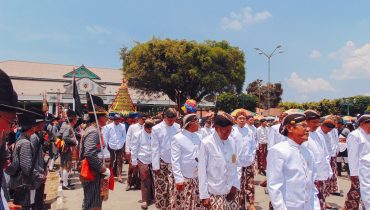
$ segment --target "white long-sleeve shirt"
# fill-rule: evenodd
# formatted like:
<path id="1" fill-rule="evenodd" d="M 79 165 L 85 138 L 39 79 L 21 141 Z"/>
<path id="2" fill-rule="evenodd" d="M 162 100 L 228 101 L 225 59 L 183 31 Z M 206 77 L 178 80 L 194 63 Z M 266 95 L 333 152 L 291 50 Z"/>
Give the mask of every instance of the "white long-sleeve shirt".
<path id="1" fill-rule="evenodd" d="M 175 135 L 173 140 L 171 143 L 171 157 L 172 169 L 175 179 L 175 183 L 179 183 L 184 182 L 184 178 L 193 178 L 198 177 L 198 156 L 199 148 L 201 141 L 200 135 L 196 132 L 192 133 L 184 129 L 183 131 Z"/>
<path id="2" fill-rule="evenodd" d="M 139 159 L 142 163 L 147 164 L 151 164 L 152 153 L 151 148 L 151 134 L 146 132 L 143 128 L 137 132 L 133 134 L 131 144 L 131 153 L 132 165 L 137 165 Z"/>
<path id="3" fill-rule="evenodd" d="M 370 153 L 370 135 L 365 132 L 360 126 L 359 128 L 353 131 L 348 135 L 347 140 L 348 162 L 350 170 L 350 176 L 359 176 L 358 170 L 359 168 L 359 160 L 364 156 L 369 153 Z"/>
<path id="4" fill-rule="evenodd" d="M 214 128 L 209 127 L 211 128 L 203 127 L 201 130 L 201 137 L 202 139 L 208 136 L 209 135 L 210 135 L 214 132 Z"/>
<path id="5" fill-rule="evenodd" d="M 162 122 L 156 125 L 152 128 L 152 139 L 151 143 L 152 151 L 152 164 L 153 170 L 159 170 L 160 168 L 160 159 L 161 159 L 166 163 L 171 163 L 171 142 L 173 139 L 174 135 L 180 131 L 180 126 L 176 123 L 175 122 L 172 126 L 168 126 L 165 121 L 162 121 Z"/>
<path id="6" fill-rule="evenodd" d="M 110 149 L 117 150 L 122 149 L 125 142 L 126 136 L 126 132 L 125 125 L 121 123 L 120 123 L 117 125 L 114 124 L 116 123 L 111 123 L 105 126 L 104 125 L 104 129 L 102 129 L 104 140 L 106 142 L 107 142 Z"/>
<path id="7" fill-rule="evenodd" d="M 308 149 L 313 153 L 315 160 L 317 171 L 316 181 L 317 180 L 324 181 L 328 179 L 332 176 L 332 169 L 330 165 L 330 157 L 331 157 L 327 150 L 324 137 L 320 134 L 315 131 L 313 132 L 309 132 L 309 136 L 308 141 L 303 143 L 303 145 L 307 146 Z"/>
<path id="8" fill-rule="evenodd" d="M 237 168 L 236 151 L 235 146 L 230 138 L 226 140 L 221 140 L 216 131 L 213 134 L 208 136 L 202 140 L 199 152 L 198 177 L 199 177 L 199 187 L 200 199 L 205 199 L 210 198 L 210 194 L 219 195 L 227 195 L 230 191 L 233 186 L 240 190 L 240 182 L 238 178 L 237 172 Z"/>
<path id="9" fill-rule="evenodd" d="M 251 134 L 251 130 L 245 127 L 242 128 L 237 125 L 234 125 L 233 128 L 231 135 L 232 139 L 235 143 L 235 145 L 237 152 L 237 159 L 238 167 L 246 167 L 250 166 L 253 162 L 255 157 L 256 150 L 255 145 L 255 141 L 252 137 L 254 136 L 252 135 Z M 240 169 L 237 170 L 240 171 Z"/>
<path id="10" fill-rule="evenodd" d="M 268 146 L 268 150 L 269 149 L 275 145 L 286 140 L 286 137 L 281 134 L 280 135 L 279 129 L 281 124 L 277 124 L 272 126 L 271 126 L 269 130 Z"/>
<path id="11" fill-rule="evenodd" d="M 304 210 L 321 209 L 317 195 L 318 192 L 314 184 L 316 177 L 316 170 L 315 161 L 313 155 L 305 146 L 299 145 L 287 137 L 287 140 L 272 147 L 269 151 L 267 157 L 267 186 L 271 203 L 274 209 L 285 210 Z"/>
<path id="12" fill-rule="evenodd" d="M 129 127 L 127 131 L 125 146 L 125 151 L 126 153 L 130 153 L 131 149 L 131 145 L 132 139 L 134 134 L 140 131 L 143 127 L 143 125 L 141 125 L 138 123 L 135 124 L 130 126 Z"/>
<path id="13" fill-rule="evenodd" d="M 359 177 L 360 185 L 361 199 L 363 202 L 365 206 L 365 209 L 370 209 L 370 153 L 368 153 L 360 159 L 359 164 Z"/>
<path id="14" fill-rule="evenodd" d="M 336 157 L 339 151 L 339 141 L 338 130 L 335 128 L 333 129 L 328 133 L 330 137 L 330 139 L 331 151 L 332 151 L 330 155 L 332 156 L 330 157 Z"/>
<path id="15" fill-rule="evenodd" d="M 257 134 L 258 144 L 267 144 L 268 142 L 268 128 L 266 127 L 261 126 L 257 128 Z"/>

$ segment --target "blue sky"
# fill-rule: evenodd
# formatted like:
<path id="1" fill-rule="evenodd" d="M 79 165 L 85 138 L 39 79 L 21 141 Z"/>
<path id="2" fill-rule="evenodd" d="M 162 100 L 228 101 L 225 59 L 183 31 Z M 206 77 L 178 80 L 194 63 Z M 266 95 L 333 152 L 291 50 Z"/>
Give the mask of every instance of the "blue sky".
<path id="1" fill-rule="evenodd" d="M 370 95 L 370 17 L 369 13 L 370 1 L 347 1 L 343 0 L 331 1 L 297 1 L 289 0 L 283 1 L 219 0 L 206 0 L 202 1 L 190 0 L 145 0 L 88 1 L 76 0 L 52 1 L 48 0 L 24 1 L 10 1 L 0 0 L 0 60 L 19 60 L 63 64 L 120 68 L 119 49 L 123 46 L 133 47 L 135 41 L 144 42 L 153 37 L 202 41 L 207 40 L 226 40 L 242 49 L 246 56 L 246 85 L 257 78 L 267 82 L 267 58 L 260 55 L 253 49 L 257 47 L 268 53 L 281 44 L 283 53 L 274 55 L 271 60 L 271 82 L 282 82 L 284 90 L 283 100 L 300 102 L 307 101 L 316 101 L 326 98 L 330 99 L 358 95 Z"/>

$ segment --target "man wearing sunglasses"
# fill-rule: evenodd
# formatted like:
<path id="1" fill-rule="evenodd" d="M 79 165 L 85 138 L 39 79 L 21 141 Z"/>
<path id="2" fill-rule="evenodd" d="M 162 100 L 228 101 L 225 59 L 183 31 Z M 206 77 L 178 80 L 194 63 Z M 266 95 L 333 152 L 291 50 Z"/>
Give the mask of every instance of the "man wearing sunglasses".
<path id="1" fill-rule="evenodd" d="M 152 153 L 152 164 L 154 176 L 155 199 L 156 201 L 155 206 L 159 209 L 170 209 L 170 200 L 172 192 L 173 180 L 173 176 L 171 168 L 171 143 L 173 140 L 173 136 L 177 134 L 180 128 L 179 124 L 175 123 L 176 119 L 176 110 L 172 108 L 168 108 L 168 109 L 164 111 L 164 120 L 160 123 L 153 127 L 152 132 L 152 139 L 151 143 Z"/>
<path id="2" fill-rule="evenodd" d="M 184 117 L 183 122 L 182 131 L 174 136 L 173 140 L 171 143 L 171 155 L 172 169 L 175 181 L 175 187 L 171 204 L 171 209 L 201 209 L 203 208 L 200 201 L 198 188 L 199 184 L 198 177 L 198 153 L 201 140 L 201 135 L 197 132 L 199 128 L 199 120 L 195 114 L 188 114 Z"/>
<path id="3" fill-rule="evenodd" d="M 286 141 L 281 142 L 270 148 L 267 157 L 267 185 L 272 208 L 277 210 L 284 209 L 290 210 L 297 209 L 305 210 L 320 209 L 320 205 L 317 195 L 317 191 L 314 183 L 316 175 L 316 169 L 314 157 L 307 147 L 301 144 L 308 140 L 309 130 L 306 121 L 306 117 L 304 114 L 296 113 L 287 115 L 284 119 L 279 130 L 281 134 L 287 137 Z"/>

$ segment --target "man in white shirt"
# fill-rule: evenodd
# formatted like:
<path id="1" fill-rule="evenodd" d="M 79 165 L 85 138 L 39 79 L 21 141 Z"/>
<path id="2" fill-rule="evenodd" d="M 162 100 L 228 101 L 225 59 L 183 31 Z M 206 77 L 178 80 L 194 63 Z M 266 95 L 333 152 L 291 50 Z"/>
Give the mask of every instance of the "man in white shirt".
<path id="1" fill-rule="evenodd" d="M 317 133 L 321 135 L 318 135 L 323 139 L 327 150 L 329 155 L 330 155 L 330 176 L 329 180 L 325 181 L 325 195 L 323 196 L 328 197 L 332 192 L 332 183 L 333 185 L 332 179 L 334 171 L 332 165 L 332 156 L 333 152 L 332 137 L 330 132 L 335 128 L 335 120 L 334 122 L 332 118 L 326 118 L 322 123 L 318 129 L 317 127 Z M 326 206 L 327 208 L 331 208 L 327 203 Z"/>
<path id="2" fill-rule="evenodd" d="M 286 141 L 281 142 L 275 145 L 269 150 L 267 158 L 267 186 L 272 207 L 277 210 L 304 210 L 321 209 L 317 195 L 317 191 L 314 183 L 316 175 L 316 168 L 314 158 L 312 154 L 302 143 L 308 140 L 308 129 L 305 115 L 296 113 L 286 116 L 283 121 L 280 130 L 281 134 L 287 137 Z"/>
<path id="3" fill-rule="evenodd" d="M 179 133 L 175 135 L 171 144 L 171 155 L 172 169 L 175 181 L 175 187 L 171 202 L 171 209 L 190 209 L 195 210 L 200 209 L 204 209 L 199 198 L 198 164 L 198 155 L 201 138 L 198 132 L 199 122 L 196 114 L 187 114 L 183 120 L 183 130 Z"/>
<path id="4" fill-rule="evenodd" d="M 201 129 L 201 137 L 202 139 L 209 135 L 211 135 L 214 131 L 214 129 L 210 126 L 212 125 L 212 121 L 211 117 L 208 117 L 205 122 L 205 126 Z"/>
<path id="5" fill-rule="evenodd" d="M 366 155 L 370 152 L 370 114 L 363 114 L 358 120 L 359 128 L 350 133 L 347 138 L 348 162 L 349 162 L 351 186 L 347 195 L 345 203 L 345 209 L 359 209 L 359 205 L 361 197 L 360 193 L 359 172 L 359 161 Z"/>
<path id="6" fill-rule="evenodd" d="M 142 130 L 144 122 L 146 118 L 145 116 L 144 116 L 140 113 L 138 113 L 137 119 L 137 123 L 134 124 L 128 127 L 125 144 L 125 155 L 126 155 L 125 159 L 127 160 L 131 160 L 131 142 L 134 135 L 136 133 Z M 127 182 L 126 191 L 129 191 L 132 187 L 140 185 L 136 182 L 140 181 L 138 179 L 139 175 L 138 172 L 138 168 L 132 166 L 131 162 L 130 161 L 127 176 Z"/>
<path id="7" fill-rule="evenodd" d="M 231 133 L 233 124 L 233 118 L 227 113 L 219 112 L 215 117 L 214 123 L 215 127 L 215 132 L 202 140 L 199 153 L 199 162 L 198 169 L 200 198 L 203 206 L 209 209 L 238 209 L 238 205 L 230 206 L 230 204 L 235 200 L 237 192 L 240 188 L 240 183 L 237 172 L 237 151 L 233 140 L 229 137 Z"/>
<path id="8" fill-rule="evenodd" d="M 370 209 L 370 153 L 368 153 L 368 154 L 362 157 L 359 162 L 359 175 L 360 187 L 361 197 L 366 209 Z"/>
<path id="9" fill-rule="evenodd" d="M 267 122 L 264 118 L 260 120 L 261 125 L 257 128 L 257 132 L 258 150 L 257 155 L 258 161 L 258 165 L 259 173 L 265 175 L 266 175 L 266 169 L 267 161 L 266 163 L 267 154 L 268 134 Z"/>
<path id="10" fill-rule="evenodd" d="M 151 172 L 150 173 L 151 167 L 151 136 L 152 128 L 154 125 L 154 121 L 150 119 L 146 119 L 142 129 L 133 134 L 131 144 L 131 163 L 133 167 L 138 168 L 140 173 L 141 187 L 142 202 L 141 209 L 147 209 L 149 203 L 153 200 L 154 196 L 154 192 L 152 188 L 153 182 Z"/>
<path id="11" fill-rule="evenodd" d="M 330 179 L 330 193 L 333 195 L 340 196 L 339 185 L 338 186 L 337 162 L 336 164 L 337 157 L 339 150 L 338 151 L 339 141 L 338 129 L 340 125 L 340 124 L 337 123 L 338 121 L 338 117 L 334 115 L 332 115 L 327 118 L 329 118 L 336 123 L 333 125 L 335 125 L 335 126 L 329 133 L 330 139 L 330 143 L 332 148 L 331 157 L 331 167 L 333 171 L 333 175 Z"/>
<path id="12" fill-rule="evenodd" d="M 315 185 L 318 191 L 318 197 L 320 201 L 320 206 L 322 210 L 325 210 L 326 205 L 325 200 L 327 195 L 325 192 L 325 186 L 328 182 L 332 174 L 330 163 L 330 155 L 326 147 L 325 140 L 324 136 L 316 131 L 320 124 L 320 114 L 313 110 L 307 110 L 303 113 L 306 115 L 306 120 L 309 130 L 309 136 L 308 141 L 303 144 L 312 152 L 314 156 L 317 169 L 317 175 L 315 181 Z"/>
<path id="13" fill-rule="evenodd" d="M 236 125 L 234 125 L 231 135 L 232 139 L 235 141 L 236 151 L 237 149 L 238 176 L 241 184 L 240 188 L 240 192 L 238 196 L 238 204 L 240 209 L 245 209 L 245 205 L 248 201 L 249 205 L 248 209 L 252 210 L 255 209 L 254 203 L 255 197 L 254 174 L 254 170 L 253 165 L 255 157 L 256 146 L 254 137 L 253 132 L 248 126 L 245 126 L 247 121 L 247 114 L 243 111 L 239 111 L 241 112 L 236 113 Z"/>
<path id="14" fill-rule="evenodd" d="M 155 204 L 156 208 L 163 210 L 170 209 L 170 200 L 173 188 L 173 176 L 171 166 L 171 144 L 174 135 L 178 133 L 180 128 L 179 124 L 175 123 L 176 119 L 176 110 L 172 108 L 168 108 L 164 113 L 164 120 L 160 123 L 153 127 L 152 132 L 152 139 L 151 143 L 152 153 L 152 164 L 154 176 L 155 200 Z"/>
<path id="15" fill-rule="evenodd" d="M 108 145 L 108 149 L 110 153 L 110 167 L 116 169 L 116 174 L 118 177 L 118 181 L 122 183 L 122 173 L 123 157 L 124 149 L 123 147 L 125 142 L 126 136 L 126 132 L 125 125 L 121 124 L 120 121 L 120 116 L 119 114 L 115 114 L 113 118 L 114 122 L 104 126 L 103 132 L 103 136 L 104 140 Z"/>
<path id="16" fill-rule="evenodd" d="M 280 143 L 281 142 L 285 141 L 286 137 L 280 134 L 279 129 L 283 120 L 288 114 L 285 112 L 284 112 L 280 114 L 279 119 L 279 123 L 270 127 L 269 132 L 269 136 L 268 149 L 269 149 L 276 144 Z"/>

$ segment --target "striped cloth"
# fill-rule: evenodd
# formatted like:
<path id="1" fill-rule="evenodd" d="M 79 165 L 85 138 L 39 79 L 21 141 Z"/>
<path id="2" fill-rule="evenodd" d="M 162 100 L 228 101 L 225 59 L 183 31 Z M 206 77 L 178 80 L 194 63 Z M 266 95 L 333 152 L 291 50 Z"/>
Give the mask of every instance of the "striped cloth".
<path id="1" fill-rule="evenodd" d="M 32 158 L 33 151 L 32 148 L 31 143 L 28 136 L 21 134 L 20 138 L 17 142 L 14 149 L 13 154 L 13 158 L 11 163 L 9 167 L 7 168 L 6 173 L 10 175 L 11 176 L 9 184 L 10 189 L 14 189 L 19 186 L 23 185 L 27 185 L 31 186 L 31 182 L 32 180 L 28 178 L 31 176 Z M 20 173 L 23 173 L 19 176 L 14 176 Z"/>
<path id="2" fill-rule="evenodd" d="M 102 199 L 100 195 L 100 183 L 101 179 L 100 170 L 102 169 L 103 165 L 98 157 L 98 153 L 101 149 L 98 149 L 99 139 L 99 133 L 97 128 L 95 124 L 91 124 L 86 130 L 86 132 L 82 140 L 82 145 L 80 158 L 82 159 L 86 158 L 88 160 L 90 168 L 93 172 L 96 178 L 92 181 L 86 181 L 82 183 L 84 194 L 83 202 L 82 207 L 83 210 L 98 209 L 102 209 Z"/>

